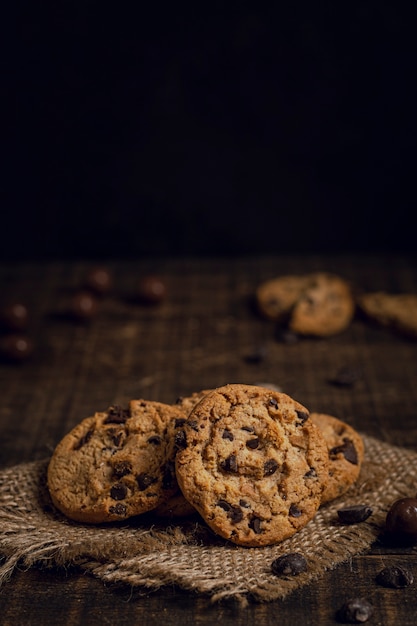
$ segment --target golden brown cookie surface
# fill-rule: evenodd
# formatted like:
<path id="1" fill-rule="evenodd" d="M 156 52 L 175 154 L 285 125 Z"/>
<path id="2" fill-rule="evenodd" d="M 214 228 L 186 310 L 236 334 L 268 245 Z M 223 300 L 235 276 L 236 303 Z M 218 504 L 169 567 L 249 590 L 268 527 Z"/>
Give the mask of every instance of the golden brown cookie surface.
<path id="1" fill-rule="evenodd" d="M 270 545 L 292 535 L 313 518 L 321 502 L 322 491 L 328 475 L 328 453 L 323 437 L 310 419 L 306 408 L 285 394 L 257 386 L 236 384 L 221 387 L 208 394 L 195 406 L 184 427 L 184 449 L 178 451 L 176 459 L 177 480 L 185 496 L 217 534 L 239 545 L 252 546 Z"/>
<path id="2" fill-rule="evenodd" d="M 90 523 L 117 521 L 151 510 L 166 500 L 178 490 L 175 474 L 175 434 L 183 419 L 183 413 L 174 407 L 157 402 L 142 400 L 132 400 L 127 409 L 112 407 L 83 420 L 59 442 L 51 458 L 48 468 L 48 487 L 53 502 L 60 511 L 73 520 Z"/>

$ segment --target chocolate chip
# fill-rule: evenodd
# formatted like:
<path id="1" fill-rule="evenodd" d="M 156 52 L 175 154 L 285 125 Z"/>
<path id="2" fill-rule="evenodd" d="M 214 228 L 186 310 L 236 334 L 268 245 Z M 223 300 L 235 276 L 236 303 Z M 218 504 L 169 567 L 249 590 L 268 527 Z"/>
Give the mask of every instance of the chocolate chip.
<path id="1" fill-rule="evenodd" d="M 273 459 L 268 459 L 264 464 L 264 476 L 268 476 L 274 474 L 278 468 L 278 462 Z"/>
<path id="2" fill-rule="evenodd" d="M 243 513 L 240 507 L 235 505 L 231 504 L 225 500 L 222 499 L 217 502 L 217 506 L 223 509 L 227 514 L 232 523 L 236 523 L 240 522 L 243 518 Z"/>
<path id="3" fill-rule="evenodd" d="M 249 440 L 246 442 L 246 446 L 250 449 L 257 449 L 259 446 L 259 439 L 257 438 Z"/>
<path id="4" fill-rule="evenodd" d="M 193 420 L 187 420 L 186 422 L 188 426 L 197 432 L 198 432 L 198 426 L 197 421 Z"/>
<path id="5" fill-rule="evenodd" d="M 344 443 L 329 450 L 329 455 L 331 459 L 335 459 L 338 454 L 342 453 L 346 460 L 352 464 L 357 465 L 358 463 L 358 457 L 356 449 L 353 441 L 347 438 L 344 438 Z"/>
<path id="6" fill-rule="evenodd" d="M 269 401 L 269 405 L 275 408 L 276 409 L 278 409 L 278 401 L 274 398 L 270 398 Z"/>
<path id="7" fill-rule="evenodd" d="M 403 588 L 408 586 L 412 584 L 414 580 L 413 574 L 408 570 L 404 568 L 397 566 L 387 566 L 379 572 L 379 573 L 376 577 L 376 582 L 382 586 L 390 588 Z"/>
<path id="8" fill-rule="evenodd" d="M 258 517 L 254 517 L 250 520 L 249 524 L 249 528 L 251 528 L 255 534 L 260 534 L 262 533 L 261 524 L 262 520 Z"/>
<path id="9" fill-rule="evenodd" d="M 236 523 L 240 522 L 243 518 L 243 513 L 240 507 L 238 506 L 233 506 L 231 512 L 229 512 L 229 516 L 231 520 L 232 523 Z"/>
<path id="10" fill-rule="evenodd" d="M 155 445 L 160 445 L 162 441 L 161 437 L 157 435 L 153 435 L 148 438 L 147 443 L 149 443 Z"/>
<path id="11" fill-rule="evenodd" d="M 115 504 L 117 505 L 113 505 L 109 507 L 109 512 L 112 514 L 123 516 L 125 515 L 127 511 L 127 505 L 120 503 Z"/>
<path id="12" fill-rule="evenodd" d="M 73 446 L 73 450 L 78 450 L 81 448 L 90 441 L 95 429 L 94 426 L 88 430 Z"/>
<path id="13" fill-rule="evenodd" d="M 240 499 L 239 501 L 239 505 L 244 508 L 250 508 L 250 504 L 245 500 L 244 499 Z"/>
<path id="14" fill-rule="evenodd" d="M 174 427 L 177 428 L 184 426 L 184 425 L 186 422 L 187 421 L 186 418 L 176 418 L 174 423 Z"/>
<path id="15" fill-rule="evenodd" d="M 231 453 L 221 464 L 221 466 L 224 471 L 231 472 L 237 472 L 238 467 L 237 466 L 237 462 L 236 455 L 232 454 Z"/>
<path id="16" fill-rule="evenodd" d="M 249 425 L 241 427 L 241 430 L 246 431 L 244 432 L 254 433 L 255 431 L 254 427 L 253 427 Z"/>
<path id="17" fill-rule="evenodd" d="M 149 486 L 157 481 L 157 479 L 146 473 L 140 473 L 136 478 L 137 483 L 140 491 L 145 491 Z"/>
<path id="18" fill-rule="evenodd" d="M 345 507 L 338 510 L 337 513 L 340 521 L 345 524 L 354 524 L 362 522 L 366 520 L 372 513 L 372 508 L 366 505 L 354 505 Z"/>
<path id="19" fill-rule="evenodd" d="M 111 487 L 110 494 L 111 498 L 115 500 L 121 500 L 125 499 L 128 493 L 128 490 L 126 486 L 122 483 L 117 483 Z"/>
<path id="20" fill-rule="evenodd" d="M 257 346 L 249 353 L 245 355 L 245 361 L 250 364 L 258 364 L 265 360 L 265 359 L 267 355 L 267 350 L 266 346 Z"/>
<path id="21" fill-rule="evenodd" d="M 316 472 L 315 468 L 311 467 L 313 468 L 308 469 L 310 470 L 303 476 L 306 478 L 316 477 L 317 476 L 317 472 Z"/>
<path id="22" fill-rule="evenodd" d="M 124 409 L 116 404 L 115 406 L 109 407 L 107 411 L 108 415 L 103 422 L 104 424 L 113 423 L 119 424 L 124 423 L 130 418 L 130 413 L 129 409 Z"/>
<path id="23" fill-rule="evenodd" d="M 300 517 L 302 514 L 302 512 L 299 507 L 295 504 L 291 504 L 289 510 L 289 516 L 296 518 Z"/>
<path id="24" fill-rule="evenodd" d="M 174 439 L 174 444 L 177 449 L 185 449 L 187 444 L 185 431 L 181 430 L 176 433 Z"/>
<path id="25" fill-rule="evenodd" d="M 371 603 L 363 597 L 359 597 L 357 598 L 352 598 L 346 601 L 338 611 L 338 619 L 345 623 L 364 623 L 373 615 L 374 609 Z"/>
<path id="26" fill-rule="evenodd" d="M 301 425 L 305 423 L 309 417 L 309 413 L 304 411 L 296 410 L 297 418 L 298 416 L 299 424 Z"/>
<path id="27" fill-rule="evenodd" d="M 334 377 L 330 378 L 328 381 L 330 384 L 341 387 L 352 387 L 357 381 L 361 377 L 361 372 L 358 368 L 354 368 L 345 366 L 338 369 Z"/>
<path id="28" fill-rule="evenodd" d="M 295 552 L 293 553 L 288 553 L 281 556 L 274 560 L 271 565 L 271 569 L 274 574 L 280 576 L 296 576 L 308 570 L 308 564 L 306 558 L 300 553 Z"/>
<path id="29" fill-rule="evenodd" d="M 232 441 L 234 440 L 234 436 L 232 432 L 226 429 L 223 431 L 222 438 L 227 440 Z"/>
<path id="30" fill-rule="evenodd" d="M 121 477 L 131 473 L 132 469 L 131 463 L 127 461 L 118 461 L 113 464 L 113 472 L 116 477 Z"/>
<path id="31" fill-rule="evenodd" d="M 107 433 L 115 447 L 120 447 L 121 444 L 124 437 L 124 432 L 113 428 L 107 430 Z"/>
<path id="32" fill-rule="evenodd" d="M 227 512 L 231 509 L 231 507 L 230 503 L 225 500 L 221 499 L 217 502 L 217 506 L 218 506 Z"/>

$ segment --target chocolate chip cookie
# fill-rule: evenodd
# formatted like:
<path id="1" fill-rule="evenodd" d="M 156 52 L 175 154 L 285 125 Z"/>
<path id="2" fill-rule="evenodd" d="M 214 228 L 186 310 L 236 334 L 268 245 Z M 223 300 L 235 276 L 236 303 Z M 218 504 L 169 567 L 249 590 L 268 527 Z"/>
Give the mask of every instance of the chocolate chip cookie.
<path id="1" fill-rule="evenodd" d="M 321 503 L 322 492 L 328 478 L 328 452 L 323 436 L 310 419 L 308 410 L 287 395 L 262 387 L 239 384 L 230 384 L 216 389 L 201 399 L 191 412 L 184 426 L 181 446 L 176 457 L 177 480 L 186 499 L 194 506 L 214 532 L 238 545 L 247 546 L 260 546 L 276 543 L 292 535 L 313 518 Z"/>
<path id="2" fill-rule="evenodd" d="M 397 294 L 392 294 L 385 292 L 373 292 L 363 294 L 358 297 L 358 306 L 367 318 L 375 322 L 380 325 L 398 332 L 413 338 L 417 338 L 417 295 L 409 293 Z"/>
<path id="3" fill-rule="evenodd" d="M 185 517 L 196 513 L 195 509 L 186 499 L 178 487 L 178 491 L 174 494 L 166 501 L 157 506 L 153 513 L 161 517 L 170 518 Z M 175 406 L 184 412 L 184 421 L 199 401 L 213 390 L 209 389 L 195 392 L 188 396 L 182 396 L 177 399 Z"/>
<path id="4" fill-rule="evenodd" d="M 328 449 L 329 461 L 329 477 L 322 494 L 322 504 L 328 502 L 340 496 L 346 492 L 351 485 L 355 483 L 359 476 L 364 457 L 364 445 L 363 440 L 359 433 L 351 426 L 343 421 L 333 416 L 320 413 L 311 413 L 310 418 L 313 423 L 317 426 L 322 433 Z"/>
<path id="5" fill-rule="evenodd" d="M 49 491 L 53 502 L 60 511 L 73 520 L 89 523 L 97 523 L 123 520 L 153 509 L 170 498 L 178 489 L 175 473 L 176 434 L 183 421 L 184 415 L 179 409 L 162 403 L 143 400 L 132 400 L 126 409 L 116 406 L 110 407 L 106 412 L 98 412 L 82 421 L 59 442 L 49 462 L 47 478 Z"/>
<path id="6" fill-rule="evenodd" d="M 339 333 L 346 329 L 352 320 L 355 310 L 355 302 L 350 285 L 346 280 L 336 275 L 326 272 L 318 272 L 299 276 L 284 276 L 267 281 L 258 287 L 256 294 L 259 310 L 266 317 L 287 326 L 290 331 L 299 335 L 324 337 Z"/>

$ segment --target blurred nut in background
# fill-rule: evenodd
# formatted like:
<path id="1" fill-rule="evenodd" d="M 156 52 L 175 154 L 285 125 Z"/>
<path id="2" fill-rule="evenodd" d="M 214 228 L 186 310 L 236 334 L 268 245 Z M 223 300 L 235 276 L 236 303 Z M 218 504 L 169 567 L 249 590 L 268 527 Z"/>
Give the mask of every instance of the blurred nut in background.
<path id="1" fill-rule="evenodd" d="M 14 334 L 9 334 L 1 338 L 0 345 L 0 354 L 2 359 L 9 362 L 14 362 L 16 363 L 25 361 L 30 357 L 33 351 L 33 343 L 31 339 L 24 335 L 12 333 Z"/>
<path id="2" fill-rule="evenodd" d="M 138 296 L 140 303 L 155 305 L 161 303 L 166 297 L 167 292 L 165 282 L 159 277 L 154 275 L 150 275 L 142 278 L 139 283 Z"/>
<path id="3" fill-rule="evenodd" d="M 97 299 L 92 293 L 86 290 L 79 290 L 73 297 L 71 305 L 71 311 L 72 315 L 76 320 L 83 321 L 89 321 L 97 315 L 99 307 Z"/>
<path id="4" fill-rule="evenodd" d="M 22 302 L 14 302 L 4 306 L 0 312 L 0 325 L 3 330 L 10 331 L 21 331 L 26 329 L 28 325 L 29 315 L 27 307 Z"/>
<path id="5" fill-rule="evenodd" d="M 113 278 L 112 274 L 110 270 L 104 267 L 95 267 L 90 270 L 86 277 L 86 287 L 91 290 L 96 294 L 101 296 L 106 294 L 112 289 L 113 285 Z"/>

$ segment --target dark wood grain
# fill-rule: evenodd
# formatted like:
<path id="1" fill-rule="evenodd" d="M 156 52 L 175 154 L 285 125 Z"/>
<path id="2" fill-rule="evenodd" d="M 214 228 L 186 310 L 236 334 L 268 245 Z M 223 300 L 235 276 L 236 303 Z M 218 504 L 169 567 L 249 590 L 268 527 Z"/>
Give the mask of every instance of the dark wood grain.
<path id="1" fill-rule="evenodd" d="M 320 270 L 336 271 L 350 280 L 357 289 L 417 292 L 417 259 L 398 256 L 351 256 L 162 259 L 107 262 L 114 274 L 115 289 L 101 301 L 98 315 L 88 323 L 77 323 L 67 314 L 71 296 L 82 284 L 92 262 L 70 262 L 10 264 L 0 268 L 1 303 L 14 298 L 26 302 L 31 314 L 28 333 L 36 345 L 31 359 L 21 364 L 0 363 L 0 468 L 48 456 L 61 437 L 81 419 L 114 403 L 122 403 L 137 396 L 173 403 L 180 395 L 230 382 L 272 382 L 314 411 L 328 412 L 345 419 L 365 433 L 417 451 L 417 343 L 375 326 L 358 317 L 343 334 L 323 340 L 306 339 L 290 345 L 279 340 L 274 325 L 258 317 L 252 308 L 252 293 L 261 280 L 280 274 Z M 212 606 L 206 597 L 198 597 L 173 588 L 151 593 L 141 590 L 108 587 L 75 569 L 18 571 L 0 592 L 0 623 L 6 625 L 62 623 L 66 625 L 115 623 L 120 624 L 210 624 L 220 619 L 223 624 L 334 624 L 337 609 L 349 594 L 366 596 L 376 605 L 373 623 L 412 625 L 417 613 L 416 584 L 403 590 L 387 590 L 375 585 L 375 576 L 384 565 L 406 563 L 417 579 L 416 552 L 374 546 L 370 553 L 353 559 L 308 587 L 292 594 L 285 602 L 250 606 L 242 610 L 231 602 Z M 147 307 L 134 300 L 139 278 L 150 273 L 162 275 L 168 290 L 167 300 L 158 307 Z M 345 365 L 359 368 L 361 375 L 352 388 L 337 387 L 328 382 L 337 370 Z M 246 358 L 261 348 L 262 359 Z"/>

